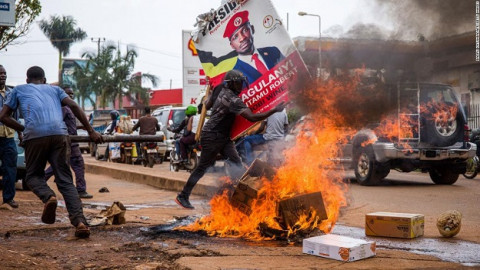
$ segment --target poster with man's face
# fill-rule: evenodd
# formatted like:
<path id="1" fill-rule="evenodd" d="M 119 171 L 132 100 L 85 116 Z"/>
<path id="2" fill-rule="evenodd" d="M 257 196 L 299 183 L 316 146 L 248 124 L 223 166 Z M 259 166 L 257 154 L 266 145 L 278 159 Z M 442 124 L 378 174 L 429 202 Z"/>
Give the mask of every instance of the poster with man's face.
<path id="1" fill-rule="evenodd" d="M 249 87 L 242 90 L 240 96 L 245 104 L 255 113 L 268 111 L 282 101 L 288 101 L 288 95 L 300 73 L 308 74 L 308 71 L 270 0 L 257 0 L 253 1 L 245 1 L 241 4 L 234 2 L 226 3 L 217 9 L 216 15 L 205 30 L 204 34 L 200 33 L 198 40 L 195 45 L 206 76 L 210 78 L 210 83 L 214 86 L 221 84 L 225 73 L 233 69 L 241 71 L 249 82 Z M 255 124 L 238 115 L 232 130 L 231 138 L 235 138 Z"/>

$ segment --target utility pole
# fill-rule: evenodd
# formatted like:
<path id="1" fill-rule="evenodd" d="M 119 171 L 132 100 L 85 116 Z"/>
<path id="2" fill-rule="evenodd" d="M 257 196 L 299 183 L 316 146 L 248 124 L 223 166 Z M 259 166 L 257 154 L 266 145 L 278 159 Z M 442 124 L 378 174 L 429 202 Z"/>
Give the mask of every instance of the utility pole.
<path id="1" fill-rule="evenodd" d="M 103 37 L 100 37 L 96 38 L 91 38 L 91 41 L 97 43 L 97 56 L 99 55 L 100 51 L 100 44 L 101 42 L 105 42 L 105 38 Z"/>

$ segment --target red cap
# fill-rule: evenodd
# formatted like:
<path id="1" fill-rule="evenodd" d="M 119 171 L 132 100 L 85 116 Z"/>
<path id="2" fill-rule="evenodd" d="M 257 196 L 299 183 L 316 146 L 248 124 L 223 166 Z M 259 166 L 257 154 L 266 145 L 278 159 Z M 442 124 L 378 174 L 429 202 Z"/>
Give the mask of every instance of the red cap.
<path id="1" fill-rule="evenodd" d="M 233 15 L 231 19 L 229 21 L 226 27 L 223 37 L 226 38 L 230 38 L 237 29 L 238 28 L 249 21 L 248 18 L 248 11 L 242 11 Z"/>

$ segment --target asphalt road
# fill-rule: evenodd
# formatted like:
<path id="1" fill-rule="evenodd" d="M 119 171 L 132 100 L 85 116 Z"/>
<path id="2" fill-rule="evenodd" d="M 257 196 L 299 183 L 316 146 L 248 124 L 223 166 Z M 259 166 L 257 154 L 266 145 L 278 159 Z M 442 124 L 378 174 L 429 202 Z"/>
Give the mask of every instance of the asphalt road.
<path id="1" fill-rule="evenodd" d="M 289 245 L 279 242 L 264 242 L 256 243 L 235 239 L 225 239 L 197 234 L 186 234 L 170 231 L 157 236 L 145 238 L 142 231 L 186 217 L 195 218 L 209 213 L 209 198 L 196 195 L 192 196 L 192 202 L 196 209 L 192 211 L 180 208 L 174 201 L 176 191 L 168 191 L 143 184 L 120 180 L 109 176 L 86 173 L 88 191 L 95 197 L 83 201 L 85 214 L 91 218 L 115 201 L 121 201 L 127 208 L 125 225 L 98 226 L 92 228 L 92 237 L 85 241 L 73 241 L 71 235 L 73 231 L 64 208 L 59 207 L 56 225 L 46 225 L 39 222 L 42 204 L 31 192 L 18 191 L 16 199 L 20 204 L 20 209 L 9 211 L 3 209 L 0 230 L 3 236 L 9 234 L 8 241 L 0 241 L 0 259 L 8 264 L 5 269 L 39 269 L 43 266 L 50 269 L 101 269 L 106 267 L 113 269 L 153 269 L 158 266 L 171 269 L 304 269 L 337 267 L 355 269 L 363 269 L 462 268 L 467 266 L 480 267 L 480 260 L 471 254 L 480 254 L 480 216 L 477 211 L 480 204 L 480 179 L 469 180 L 462 177 L 453 186 L 441 186 L 433 184 L 427 174 L 392 172 L 380 186 L 372 187 L 359 186 L 353 179 L 353 172 L 347 171 L 345 177 L 348 188 L 348 206 L 342 209 L 334 233 L 377 241 L 377 257 L 345 264 L 341 262 L 303 254 L 300 245 Z M 365 214 L 378 211 L 416 213 L 425 215 L 425 236 L 414 240 L 364 237 Z M 459 210 L 463 215 L 461 231 L 455 238 L 445 239 L 440 236 L 435 225 L 436 218 L 443 212 L 452 209 Z M 159 175 L 169 175 L 167 164 L 158 164 L 150 171 Z M 137 165 L 114 164 L 120 168 L 128 165 L 132 171 L 141 171 L 144 167 Z M 101 187 L 108 187 L 109 193 L 99 193 Z M 470 252 L 465 255 L 459 247 L 466 247 Z M 63 254 L 55 251 L 66 249 L 72 252 Z M 181 179 L 189 174 L 180 172 Z M 207 176 L 216 178 L 218 172 Z M 89 261 L 77 262 L 79 257 Z M 56 187 L 51 180 L 50 187 Z"/>

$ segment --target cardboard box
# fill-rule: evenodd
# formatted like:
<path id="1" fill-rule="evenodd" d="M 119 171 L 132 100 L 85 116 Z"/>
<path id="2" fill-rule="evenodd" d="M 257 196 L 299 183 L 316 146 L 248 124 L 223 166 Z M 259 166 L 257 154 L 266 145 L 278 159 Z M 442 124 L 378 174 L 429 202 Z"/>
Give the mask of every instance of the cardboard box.
<path id="1" fill-rule="evenodd" d="M 369 241 L 331 234 L 319 236 L 303 239 L 303 253 L 309 254 L 326 258 L 329 258 L 341 261 L 355 261 L 371 257 L 376 255 L 376 242 L 372 241 Z"/>
<path id="2" fill-rule="evenodd" d="M 240 179 L 230 199 L 231 204 L 247 215 L 250 215 L 252 211 L 251 206 L 253 200 L 257 199 L 258 195 L 258 191 L 262 186 L 262 177 L 266 177 L 267 179 L 271 180 L 275 174 L 275 170 L 270 166 L 266 163 L 260 160 L 256 159 L 247 170 Z"/>
<path id="3" fill-rule="evenodd" d="M 324 220 L 328 219 L 321 192 L 315 192 L 306 194 L 298 195 L 288 199 L 280 201 L 277 206 L 277 216 L 281 218 L 281 222 L 287 228 L 292 228 L 302 215 L 311 215 L 314 210 L 319 220 Z"/>
<path id="4" fill-rule="evenodd" d="M 424 232 L 424 215 L 418 214 L 384 212 L 367 213 L 365 220 L 365 234 L 369 236 L 378 236 L 402 238 L 413 238 L 423 236 Z"/>

